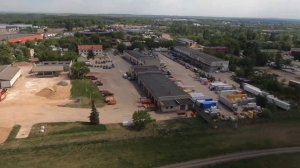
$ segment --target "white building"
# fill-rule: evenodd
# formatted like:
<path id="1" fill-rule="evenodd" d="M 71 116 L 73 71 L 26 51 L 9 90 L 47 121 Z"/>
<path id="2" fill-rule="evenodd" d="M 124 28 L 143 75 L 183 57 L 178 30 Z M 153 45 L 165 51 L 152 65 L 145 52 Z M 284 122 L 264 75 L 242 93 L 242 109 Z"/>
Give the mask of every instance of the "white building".
<path id="1" fill-rule="evenodd" d="M 21 69 L 17 67 L 14 67 L 10 65 L 3 65 L 1 66 L 0 67 L 0 88 L 9 88 L 13 86 L 17 80 L 21 75 Z"/>

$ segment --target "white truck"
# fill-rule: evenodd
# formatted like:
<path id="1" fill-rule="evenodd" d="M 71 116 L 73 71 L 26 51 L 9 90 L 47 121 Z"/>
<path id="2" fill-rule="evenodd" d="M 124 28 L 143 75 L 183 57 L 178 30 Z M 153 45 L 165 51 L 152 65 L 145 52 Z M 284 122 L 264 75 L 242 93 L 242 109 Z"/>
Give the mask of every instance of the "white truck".
<path id="1" fill-rule="evenodd" d="M 274 104 L 278 107 L 287 111 L 290 110 L 291 106 L 290 108 L 291 105 L 287 102 L 281 100 L 272 95 L 268 95 L 267 98 L 269 102 L 269 103 L 273 103 Z"/>
<path id="2" fill-rule="evenodd" d="M 244 83 L 246 84 L 243 85 L 243 89 L 248 92 L 256 96 L 261 95 L 263 94 L 262 90 L 252 85 Z"/>

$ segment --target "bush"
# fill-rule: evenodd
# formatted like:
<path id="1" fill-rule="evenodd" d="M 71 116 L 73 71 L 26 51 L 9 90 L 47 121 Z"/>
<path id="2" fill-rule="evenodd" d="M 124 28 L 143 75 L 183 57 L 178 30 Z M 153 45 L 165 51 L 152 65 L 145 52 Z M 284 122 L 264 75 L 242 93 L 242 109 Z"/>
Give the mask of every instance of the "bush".
<path id="1" fill-rule="evenodd" d="M 136 111 L 133 115 L 132 117 L 135 129 L 140 130 L 144 129 L 147 124 L 153 121 L 153 120 L 150 115 L 147 111 Z"/>

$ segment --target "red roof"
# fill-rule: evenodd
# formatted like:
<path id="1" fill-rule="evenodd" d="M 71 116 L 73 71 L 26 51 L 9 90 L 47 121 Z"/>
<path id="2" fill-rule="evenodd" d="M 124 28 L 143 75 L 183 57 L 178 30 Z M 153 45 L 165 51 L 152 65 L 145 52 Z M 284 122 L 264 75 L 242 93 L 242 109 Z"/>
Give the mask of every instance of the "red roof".
<path id="1" fill-rule="evenodd" d="M 18 37 L 13 38 L 9 38 L 8 41 L 8 42 L 13 43 L 25 43 L 26 41 L 41 40 L 45 37 L 44 36 L 43 34 L 33 34 L 29 35 L 26 35 Z"/>
<path id="2" fill-rule="evenodd" d="M 102 50 L 103 48 L 103 46 L 101 45 L 78 45 L 78 50 Z"/>

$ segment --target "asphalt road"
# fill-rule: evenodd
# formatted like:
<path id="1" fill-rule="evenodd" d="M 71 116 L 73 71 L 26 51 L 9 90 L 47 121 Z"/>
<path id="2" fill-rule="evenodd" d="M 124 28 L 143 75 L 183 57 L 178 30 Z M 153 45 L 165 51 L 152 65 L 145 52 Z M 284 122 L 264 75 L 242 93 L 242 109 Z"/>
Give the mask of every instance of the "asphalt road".
<path id="1" fill-rule="evenodd" d="M 296 153 L 300 153 L 300 147 L 292 147 L 288 148 L 283 148 L 271 149 L 261 150 L 242 152 L 236 153 L 220 156 L 204 159 L 195 160 L 176 164 L 169 165 L 161 167 L 162 168 L 197 168 L 210 165 L 214 165 L 227 162 L 239 161 L 240 160 L 251 159 L 256 158 L 273 155 L 289 154 Z"/>

